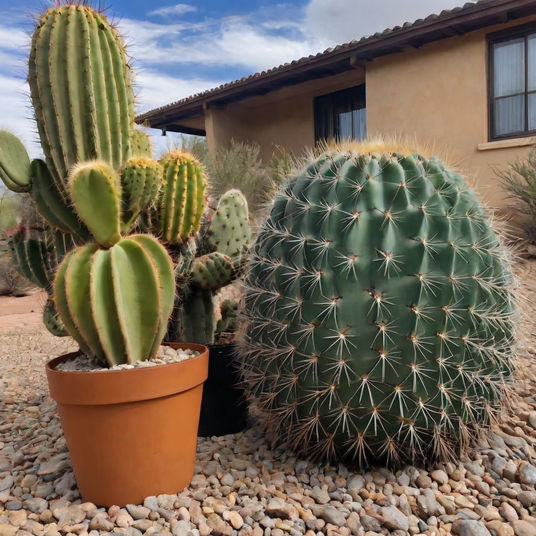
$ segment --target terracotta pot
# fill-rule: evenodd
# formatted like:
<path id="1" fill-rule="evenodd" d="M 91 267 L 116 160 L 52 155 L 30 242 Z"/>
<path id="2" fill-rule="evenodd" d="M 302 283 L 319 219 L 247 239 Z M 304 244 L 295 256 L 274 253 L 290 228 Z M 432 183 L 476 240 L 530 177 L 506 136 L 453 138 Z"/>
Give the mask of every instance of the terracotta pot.
<path id="1" fill-rule="evenodd" d="M 200 352 L 200 356 L 178 363 L 116 371 L 92 372 L 67 372 L 54 369 L 58 363 L 74 358 L 78 353 L 66 354 L 50 361 L 46 366 L 50 394 L 57 403 L 62 425 L 80 492 L 84 500 L 101 506 L 139 504 L 148 495 L 175 494 L 189 484 L 194 472 L 197 436 L 203 385 L 208 373 L 208 349 L 200 344 L 169 344 L 174 348 L 192 349 Z"/>

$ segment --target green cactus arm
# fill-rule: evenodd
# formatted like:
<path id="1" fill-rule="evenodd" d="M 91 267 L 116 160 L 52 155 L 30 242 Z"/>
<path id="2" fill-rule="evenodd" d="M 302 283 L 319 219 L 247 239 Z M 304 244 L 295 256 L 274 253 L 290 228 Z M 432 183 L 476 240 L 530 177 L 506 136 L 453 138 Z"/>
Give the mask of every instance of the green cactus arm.
<path id="1" fill-rule="evenodd" d="M 214 252 L 195 258 L 191 270 L 191 283 L 196 286 L 208 290 L 216 290 L 230 283 L 233 277 L 234 266 L 231 258 L 219 252 Z"/>
<path id="2" fill-rule="evenodd" d="M 22 142 L 16 136 L 5 130 L 0 130 L 0 178 L 9 189 L 16 192 L 28 192 L 31 187 L 30 160 L 27 152 Z"/>
<path id="3" fill-rule="evenodd" d="M 91 350 L 78 328 L 70 311 L 67 294 L 66 278 L 66 274 L 72 260 L 77 252 L 77 250 L 73 250 L 67 254 L 57 270 L 54 282 L 54 296 L 57 310 L 65 327 L 68 332 L 76 341 L 84 352 L 88 355 L 93 355 Z"/>
<path id="4" fill-rule="evenodd" d="M 65 180 L 71 167 L 78 162 L 93 159 L 103 159 L 117 169 L 131 156 L 131 143 L 130 138 L 134 124 L 134 101 L 130 78 L 130 71 L 123 46 L 116 33 L 103 15 L 85 5 L 66 5 L 49 9 L 41 17 L 32 36 L 28 78 L 40 139 L 56 188 L 64 202 L 68 202 Z"/>
<path id="5" fill-rule="evenodd" d="M 111 250 L 101 250 L 96 252 L 91 270 L 91 281 L 90 298 L 95 324 L 107 363 L 112 366 L 125 361 L 126 351 L 123 336 L 118 324 L 118 313 L 115 299 L 113 279 L 107 275 L 112 274 L 111 256 Z"/>
<path id="6" fill-rule="evenodd" d="M 85 342 L 86 346 L 90 349 L 90 354 L 102 362 L 106 363 L 106 356 L 101 344 L 90 300 L 91 268 L 94 260 L 93 258 L 98 249 L 97 244 L 92 244 L 75 249 L 72 257 L 65 275 L 65 289 L 70 316 L 73 322 L 76 326 L 78 332 Z"/>
<path id="7" fill-rule="evenodd" d="M 169 244 L 179 245 L 197 232 L 199 227 L 206 200 L 204 194 L 206 187 L 206 179 L 201 164 L 191 155 L 177 150 L 166 155 L 160 161 L 164 169 L 164 175 L 163 186 L 156 206 L 151 212 L 150 220 L 154 220 L 157 233 Z"/>
<path id="8" fill-rule="evenodd" d="M 133 158 L 153 158 L 153 152 L 151 140 L 149 136 L 143 131 L 139 129 L 134 129 L 131 134 L 132 154 Z"/>
<path id="9" fill-rule="evenodd" d="M 37 209 L 50 225 L 66 233 L 72 233 L 83 240 L 89 239 L 89 232 L 81 223 L 72 208 L 64 203 L 61 197 L 58 193 L 51 178 L 50 172 L 46 164 L 41 160 L 37 159 L 32 161 L 31 166 L 32 187 L 31 192 L 32 199 Z"/>
<path id="10" fill-rule="evenodd" d="M 76 211 L 80 218 L 92 233 L 98 243 L 104 247 L 110 247 L 120 240 L 120 187 L 119 178 L 113 169 L 106 163 L 94 161 L 76 165 L 70 172 L 70 187 L 71 197 Z"/>
<path id="11" fill-rule="evenodd" d="M 50 264 L 50 249 L 42 229 L 34 229 L 22 227 L 15 232 L 9 239 L 8 244 L 10 248 L 14 265 L 18 272 L 33 284 L 50 292 L 52 280 L 52 268 Z"/>
<path id="12" fill-rule="evenodd" d="M 162 319 L 159 287 L 160 281 L 151 259 L 141 245 L 134 240 L 124 239 L 113 247 L 111 254 L 111 263 L 114 282 L 114 292 L 120 328 L 124 335 L 128 363 L 153 358 L 157 349 L 154 343 L 161 326 L 161 321 L 166 322 L 168 318 Z"/>
<path id="13" fill-rule="evenodd" d="M 173 268 L 173 264 L 169 255 L 163 247 L 152 237 L 148 235 L 132 235 L 128 238 L 133 241 L 148 253 L 156 267 L 159 284 L 161 288 L 161 299 L 160 308 L 161 312 L 160 319 L 160 323 L 149 355 L 155 355 L 166 332 L 168 323 L 167 320 L 170 316 L 174 307 L 175 293 L 175 280 Z"/>
<path id="14" fill-rule="evenodd" d="M 120 174 L 122 194 L 122 231 L 127 232 L 137 219 L 140 213 L 148 206 L 153 204 L 157 197 L 163 176 L 163 168 L 158 162 L 147 158 L 135 158 L 129 160 L 125 166 L 120 170 Z"/>
<path id="15" fill-rule="evenodd" d="M 181 313 L 182 317 L 183 340 L 203 344 L 213 344 L 215 328 L 214 315 L 213 292 L 209 290 L 205 290 L 200 288 L 192 287 L 190 292 L 186 296 L 182 304 L 182 309 Z"/>
<path id="16" fill-rule="evenodd" d="M 231 257 L 236 265 L 240 264 L 244 253 L 249 246 L 251 239 L 251 230 L 249 222 L 249 217 L 247 201 L 244 196 L 239 190 L 234 189 L 226 192 L 220 199 L 215 213 L 209 226 L 207 235 L 210 247 L 218 251 Z"/>
<path id="17" fill-rule="evenodd" d="M 54 301 L 51 297 L 47 301 L 43 310 L 43 323 L 49 332 L 53 335 L 59 337 L 63 337 L 68 335 L 68 332 L 66 330 L 56 309 Z"/>

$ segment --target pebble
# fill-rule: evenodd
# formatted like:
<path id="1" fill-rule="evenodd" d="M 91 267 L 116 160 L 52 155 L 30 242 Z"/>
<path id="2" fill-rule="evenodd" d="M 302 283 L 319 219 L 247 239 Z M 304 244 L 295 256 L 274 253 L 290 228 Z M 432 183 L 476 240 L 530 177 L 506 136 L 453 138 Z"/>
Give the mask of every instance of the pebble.
<path id="1" fill-rule="evenodd" d="M 394 506 L 383 507 L 381 513 L 383 524 L 387 529 L 401 530 L 406 531 L 409 529 L 409 523 L 408 519 L 399 509 Z"/>
<path id="2" fill-rule="evenodd" d="M 474 520 L 465 520 L 457 519 L 452 526 L 452 533 L 461 536 L 491 536 L 491 534 L 487 528 L 483 524 L 478 521 Z"/>
<path id="3" fill-rule="evenodd" d="M 0 342 L 8 349 L 0 354 L 0 390 L 4 389 L 0 406 L 0 536 L 254 536 L 377 536 L 388 533 L 397 536 L 446 536 L 453 533 L 462 536 L 536 536 L 536 450 L 536 382 L 528 376 L 525 387 L 515 385 L 516 411 L 506 415 L 507 419 L 493 426 L 482 442 L 461 462 L 428 465 L 426 469 L 407 465 L 392 472 L 382 468 L 351 472 L 343 465 L 331 466 L 298 459 L 290 452 L 269 448 L 258 426 L 239 434 L 198 440 L 196 473 L 190 486 L 178 494 L 147 497 L 142 504 L 104 510 L 89 503 L 81 503 L 54 402 L 48 397 L 43 365 L 47 356 L 66 352 L 73 346 L 68 340 L 51 338 L 43 332 L 34 340 L 25 335 L 0 336 Z M 24 376 L 20 374 L 19 362 L 23 357 L 28 364 Z"/>

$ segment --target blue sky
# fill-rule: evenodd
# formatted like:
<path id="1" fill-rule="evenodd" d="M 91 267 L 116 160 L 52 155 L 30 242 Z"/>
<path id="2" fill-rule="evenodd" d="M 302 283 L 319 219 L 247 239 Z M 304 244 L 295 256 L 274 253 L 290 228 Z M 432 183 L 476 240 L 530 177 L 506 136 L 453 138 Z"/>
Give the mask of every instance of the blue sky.
<path id="1" fill-rule="evenodd" d="M 127 42 L 136 72 L 137 112 L 164 105 L 192 94 L 253 73 L 381 30 L 462 4 L 461 0 L 310 0 L 274 1 L 205 0 L 177 3 L 172 0 L 95 0 L 91 5 L 105 4 L 108 16 L 114 21 Z M 0 0 L 0 128 L 7 128 L 24 139 L 32 156 L 40 156 L 40 149 L 33 124 L 25 80 L 28 46 L 35 16 L 53 3 L 48 0 Z M 167 138 L 154 136 L 160 150 Z"/>

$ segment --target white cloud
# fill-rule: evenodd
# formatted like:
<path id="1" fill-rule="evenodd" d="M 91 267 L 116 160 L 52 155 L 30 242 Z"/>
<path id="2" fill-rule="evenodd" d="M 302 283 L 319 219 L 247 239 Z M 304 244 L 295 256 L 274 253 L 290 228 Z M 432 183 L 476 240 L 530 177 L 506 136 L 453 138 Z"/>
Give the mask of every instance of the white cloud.
<path id="1" fill-rule="evenodd" d="M 162 7 L 150 12 L 149 11 L 149 15 L 158 16 L 164 16 L 181 15 L 197 11 L 197 7 L 187 4 L 180 3 L 170 6 Z"/>
<path id="2" fill-rule="evenodd" d="M 135 86 L 137 89 L 137 112 L 140 113 L 147 110 L 165 105 L 191 95 L 219 85 L 221 81 L 195 78 L 184 79 L 164 74 L 157 71 L 146 69 L 140 69 L 136 77 Z"/>
<path id="3" fill-rule="evenodd" d="M 24 143 L 31 157 L 40 157 L 42 153 L 36 132 L 35 122 L 32 118 L 32 110 L 29 97 L 29 89 L 27 83 L 23 80 L 7 76 L 0 74 L 0 129 L 7 129 L 19 137 Z"/>
<path id="4" fill-rule="evenodd" d="M 306 9 L 305 26 L 316 38 L 329 41 L 329 46 L 361 38 L 406 22 L 412 22 L 419 18 L 464 4 L 464 0 L 383 0 L 379 1 L 361 0 L 311 0 Z"/>
<path id="5" fill-rule="evenodd" d="M 298 37 L 289 37 L 268 32 L 258 24 L 241 17 L 229 17 L 219 21 L 201 24 L 196 27 L 188 26 L 189 33 L 183 37 L 184 26 L 149 23 L 141 23 L 129 19 L 121 20 L 120 25 L 122 33 L 130 36 L 130 51 L 135 59 L 143 64 L 174 65 L 201 65 L 209 67 L 243 67 L 253 71 L 264 69 L 316 52 L 321 44 L 316 40 Z M 279 22 L 279 28 L 288 27 L 291 23 Z M 172 39 L 161 39 L 173 35 Z"/>

